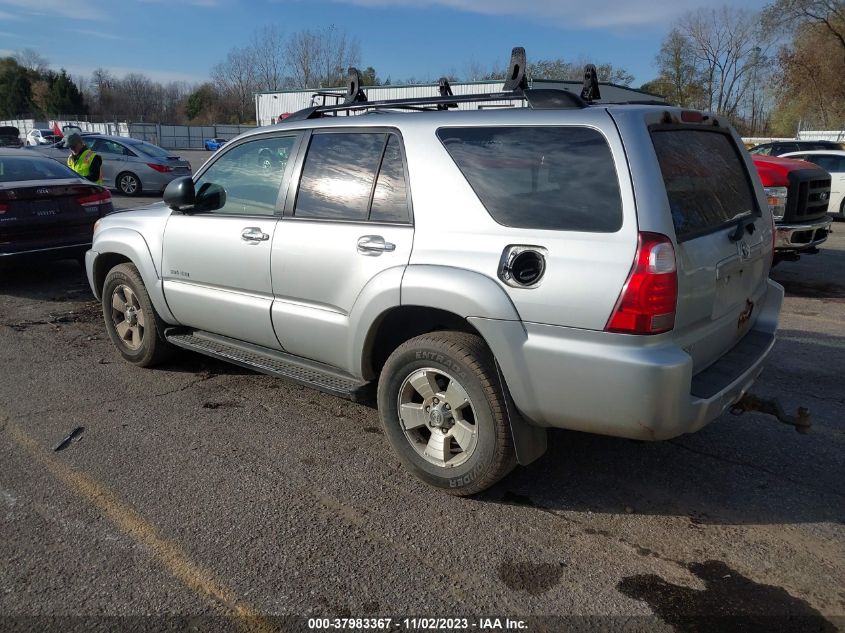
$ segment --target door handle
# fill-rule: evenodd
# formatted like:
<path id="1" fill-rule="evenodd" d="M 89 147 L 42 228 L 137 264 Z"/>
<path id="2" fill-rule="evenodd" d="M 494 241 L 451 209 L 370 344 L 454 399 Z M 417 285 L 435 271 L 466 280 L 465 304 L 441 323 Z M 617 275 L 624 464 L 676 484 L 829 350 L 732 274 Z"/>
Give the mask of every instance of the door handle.
<path id="1" fill-rule="evenodd" d="M 265 233 L 258 227 L 248 227 L 243 230 L 241 234 L 242 240 L 249 242 L 256 242 L 265 241 L 269 240 L 269 235 Z"/>
<path id="2" fill-rule="evenodd" d="M 396 248 L 395 244 L 385 241 L 383 237 L 378 235 L 366 235 L 360 237 L 357 242 L 357 250 L 360 254 L 368 256 L 378 256 L 385 252 L 393 252 Z"/>

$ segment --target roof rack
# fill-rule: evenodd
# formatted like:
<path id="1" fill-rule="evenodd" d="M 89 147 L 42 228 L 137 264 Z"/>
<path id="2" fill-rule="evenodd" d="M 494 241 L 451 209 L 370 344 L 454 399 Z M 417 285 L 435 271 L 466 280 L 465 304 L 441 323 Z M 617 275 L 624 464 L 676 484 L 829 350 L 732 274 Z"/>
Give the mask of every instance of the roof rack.
<path id="1" fill-rule="evenodd" d="M 293 113 L 285 121 L 297 121 L 337 115 L 341 113 L 350 114 L 378 110 L 436 111 L 457 108 L 460 103 L 512 100 L 524 100 L 531 109 L 543 109 L 585 108 L 600 97 L 595 67 L 590 65 L 585 68 L 585 81 L 581 96 L 562 89 L 528 89 L 526 54 L 523 47 L 515 47 L 512 51 L 507 75 L 502 91 L 485 93 L 458 95 L 453 94 L 450 82 L 444 77 L 439 80 L 439 96 L 370 101 L 360 85 L 360 75 L 356 68 L 350 68 L 345 94 L 334 91 L 316 91 L 312 98 L 312 106 Z M 326 98 L 334 98 L 336 103 L 327 105 Z M 316 105 L 317 97 L 322 97 L 322 104 Z"/>

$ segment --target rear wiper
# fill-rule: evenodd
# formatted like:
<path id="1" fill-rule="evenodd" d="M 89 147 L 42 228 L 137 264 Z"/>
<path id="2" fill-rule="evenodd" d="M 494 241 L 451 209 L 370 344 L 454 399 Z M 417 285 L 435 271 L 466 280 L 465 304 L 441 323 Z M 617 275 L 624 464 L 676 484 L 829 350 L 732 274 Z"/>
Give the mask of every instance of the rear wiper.
<path id="1" fill-rule="evenodd" d="M 754 234 L 755 226 L 753 221 L 746 223 L 742 220 L 737 223 L 736 228 L 729 236 L 730 242 L 736 242 L 740 240 L 743 236 L 745 231 L 747 230 L 749 234 Z"/>

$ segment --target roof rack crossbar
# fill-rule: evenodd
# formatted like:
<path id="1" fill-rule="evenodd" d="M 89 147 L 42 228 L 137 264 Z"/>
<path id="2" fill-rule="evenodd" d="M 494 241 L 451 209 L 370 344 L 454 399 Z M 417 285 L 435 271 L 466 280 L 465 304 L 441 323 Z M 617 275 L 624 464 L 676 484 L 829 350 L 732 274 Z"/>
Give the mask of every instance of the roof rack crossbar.
<path id="1" fill-rule="evenodd" d="M 344 112 L 349 114 L 362 111 L 400 109 L 418 111 L 457 109 L 459 103 L 523 100 L 533 109 L 584 108 L 600 97 L 595 66 L 589 65 L 585 67 L 585 80 L 581 95 L 558 89 L 530 89 L 526 72 L 527 66 L 525 48 L 515 46 L 512 50 L 508 73 L 501 92 L 454 95 L 448 79 L 444 77 L 440 79 L 438 88 L 439 96 L 370 101 L 360 86 L 360 75 L 356 68 L 350 68 L 345 97 L 342 103 L 325 105 L 326 97 L 337 97 L 343 93 L 328 91 L 317 91 L 314 96 L 323 96 L 323 103 L 318 105 L 312 100 L 312 107 L 301 110 L 287 117 L 287 121 L 303 120 L 335 115 Z"/>

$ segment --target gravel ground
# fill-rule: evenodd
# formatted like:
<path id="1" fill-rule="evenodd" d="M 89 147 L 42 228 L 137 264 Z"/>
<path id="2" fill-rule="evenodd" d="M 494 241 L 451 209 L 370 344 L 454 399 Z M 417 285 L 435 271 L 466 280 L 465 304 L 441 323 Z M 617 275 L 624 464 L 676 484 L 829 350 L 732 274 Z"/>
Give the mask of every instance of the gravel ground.
<path id="1" fill-rule="evenodd" d="M 845 401 L 845 224 L 840 224 L 821 254 L 778 266 L 772 275 L 788 289 L 778 344 L 754 392 L 778 397 L 788 412 L 805 405 L 813 414 L 813 430 L 806 436 L 761 414 L 726 415 L 698 433 L 666 442 L 647 443 L 568 432 L 552 432 L 548 454 L 475 499 L 456 499 L 426 487 L 402 469 L 388 447 L 375 410 L 188 353 L 154 371 L 122 363 L 104 332 L 101 314 L 78 267 L 71 261 L 3 271 L 0 279 L 0 629 L 46 630 L 50 622 L 33 616 L 74 616 L 85 631 L 101 625 L 114 630 L 141 623 L 159 631 L 176 622 L 203 622 L 252 630 L 306 630 L 308 621 L 286 616 L 471 616 L 470 628 L 485 628 L 478 615 L 529 619 L 529 630 L 560 630 L 565 624 L 550 617 L 569 615 L 568 628 L 699 631 L 842 630 L 845 625 L 845 421 L 842 414 Z M 58 453 L 52 449 L 76 427 L 85 427 L 77 441 Z M 702 614 L 744 616 L 705 624 L 690 618 Z"/>

